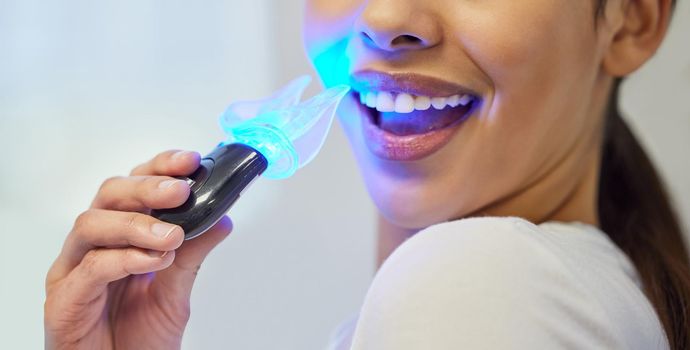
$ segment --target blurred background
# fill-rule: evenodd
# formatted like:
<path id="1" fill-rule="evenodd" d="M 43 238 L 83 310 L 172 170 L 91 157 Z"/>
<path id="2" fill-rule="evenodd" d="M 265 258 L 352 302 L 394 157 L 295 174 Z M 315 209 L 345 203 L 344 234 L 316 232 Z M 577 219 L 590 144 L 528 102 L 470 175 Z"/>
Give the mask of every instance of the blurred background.
<path id="1" fill-rule="evenodd" d="M 109 176 L 127 174 L 132 167 L 171 147 L 209 152 L 223 137 L 215 119 L 230 101 L 264 96 L 299 74 L 312 72 L 301 47 L 302 0 L 210 0 L 200 4 L 176 0 L 62 0 L 0 0 L 0 149 L 3 154 L 0 175 L 0 349 L 35 349 L 43 346 L 43 279 L 75 217 L 88 206 L 100 183 Z M 323 349 L 334 326 L 357 311 L 374 271 L 374 209 L 367 196 L 342 132 L 336 125 L 320 156 L 308 167 L 285 181 L 259 180 L 231 211 L 235 226 L 233 234 L 205 261 L 194 289 L 191 320 L 182 345 L 188 349 Z M 664 173 L 688 232 L 690 217 L 690 44 L 690 2 L 680 2 L 670 34 L 656 58 L 625 83 L 623 106 L 629 120 Z M 313 93 L 321 88 L 315 82 L 309 91 Z"/>

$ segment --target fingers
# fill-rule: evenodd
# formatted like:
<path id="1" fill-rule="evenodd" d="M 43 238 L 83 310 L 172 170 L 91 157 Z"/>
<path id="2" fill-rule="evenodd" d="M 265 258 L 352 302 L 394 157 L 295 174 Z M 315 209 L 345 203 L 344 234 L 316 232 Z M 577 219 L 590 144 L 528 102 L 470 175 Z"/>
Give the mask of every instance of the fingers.
<path id="1" fill-rule="evenodd" d="M 200 162 L 200 157 L 198 153 L 189 151 L 166 151 L 158 155 L 151 160 L 135 168 L 132 172 L 130 177 L 113 177 L 104 182 L 92 204 L 93 208 L 109 209 L 113 210 L 145 212 L 149 209 L 173 208 L 183 204 L 189 195 L 189 186 L 183 181 L 168 176 L 180 176 L 192 174 L 198 167 Z"/>
<path id="2" fill-rule="evenodd" d="M 165 298 L 175 297 L 184 299 L 189 298 L 194 280 L 202 262 L 210 252 L 214 248 L 228 236 L 232 230 L 232 222 L 229 217 L 224 216 L 219 222 L 202 235 L 194 239 L 186 241 L 176 252 L 176 258 L 172 265 L 168 268 L 157 273 L 156 280 L 158 284 L 153 292 L 159 292 L 166 293 Z M 170 296 L 171 292 L 174 296 Z"/>
<path id="3" fill-rule="evenodd" d="M 123 278 L 133 274 L 142 274 L 161 270 L 170 266 L 175 259 L 175 251 L 161 252 L 129 247 L 130 248 L 106 249 L 94 249 L 89 251 L 82 260 L 70 273 L 64 280 L 64 288 L 60 288 L 65 294 L 63 298 L 80 303 L 86 303 L 101 295 L 109 283 Z"/>
<path id="4" fill-rule="evenodd" d="M 90 250 L 99 247 L 118 248 L 132 246 L 144 249 L 156 251 L 161 253 L 178 249 L 184 240 L 184 232 L 179 226 L 166 223 L 144 214 L 96 209 L 92 209 L 83 213 L 77 218 L 73 229 L 66 240 L 61 253 L 54 266 L 55 270 L 53 277 L 58 278 L 64 277 L 71 270 L 81 262 Z"/>
<path id="5" fill-rule="evenodd" d="M 114 177 L 107 180 L 102 184 L 92 204 L 92 208 L 96 208 L 126 211 L 135 211 L 144 212 L 151 209 L 173 208 L 181 205 L 188 199 L 190 192 L 190 187 L 185 181 L 165 176 L 132 176 L 128 177 Z"/>
<path id="6" fill-rule="evenodd" d="M 188 175 L 195 171 L 198 167 L 200 162 L 200 156 L 197 152 L 170 150 L 159 154 L 149 161 L 138 166 L 132 170 L 131 175 L 157 175 L 180 176 Z"/>

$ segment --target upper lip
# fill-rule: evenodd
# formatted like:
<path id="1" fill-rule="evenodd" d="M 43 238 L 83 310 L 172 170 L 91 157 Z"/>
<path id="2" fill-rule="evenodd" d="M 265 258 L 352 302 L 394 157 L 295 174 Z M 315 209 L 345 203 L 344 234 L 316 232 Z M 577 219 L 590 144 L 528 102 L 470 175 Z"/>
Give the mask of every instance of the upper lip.
<path id="1" fill-rule="evenodd" d="M 372 70 L 362 70 L 351 74 L 350 79 L 351 86 L 354 90 L 359 92 L 368 91 L 382 91 L 394 93 L 406 93 L 418 96 L 441 97 L 468 94 L 474 97 L 478 97 L 477 93 L 466 87 L 458 84 L 437 78 L 414 73 L 388 73 Z"/>

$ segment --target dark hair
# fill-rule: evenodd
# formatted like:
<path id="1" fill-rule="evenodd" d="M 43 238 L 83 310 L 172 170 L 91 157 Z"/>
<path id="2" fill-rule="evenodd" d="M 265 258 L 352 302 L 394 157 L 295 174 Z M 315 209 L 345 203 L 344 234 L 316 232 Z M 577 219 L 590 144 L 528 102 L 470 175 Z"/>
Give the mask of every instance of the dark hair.
<path id="1" fill-rule="evenodd" d="M 672 349 L 686 349 L 690 346 L 690 261 L 679 222 L 662 180 L 643 148 L 621 116 L 618 104 L 619 89 L 622 79 L 616 79 L 610 95 L 606 115 L 601 169 L 599 183 L 598 213 L 602 230 L 629 256 L 636 268 L 644 286 L 646 295 L 654 307 L 662 323 Z M 606 0 L 598 0 L 597 14 L 602 15 Z"/>

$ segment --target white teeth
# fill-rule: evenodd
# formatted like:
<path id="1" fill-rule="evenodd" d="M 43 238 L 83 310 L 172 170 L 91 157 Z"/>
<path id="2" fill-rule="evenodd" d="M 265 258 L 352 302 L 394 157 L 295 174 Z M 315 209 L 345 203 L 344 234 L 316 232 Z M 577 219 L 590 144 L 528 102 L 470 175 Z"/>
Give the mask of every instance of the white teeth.
<path id="1" fill-rule="evenodd" d="M 472 97 L 470 95 L 466 94 L 459 99 L 459 104 L 465 106 L 472 101 Z"/>
<path id="2" fill-rule="evenodd" d="M 466 106 L 473 101 L 473 96 L 466 94 L 458 95 L 454 95 L 447 97 L 414 96 L 407 93 L 373 92 L 360 92 L 360 103 L 370 108 L 374 108 L 381 112 L 394 112 L 403 114 L 412 112 L 416 110 L 421 111 L 427 110 L 432 107 L 437 110 L 441 110 L 448 107 Z"/>
<path id="3" fill-rule="evenodd" d="M 431 98 L 431 104 L 435 109 L 440 110 L 444 109 L 446 107 L 447 103 L 447 99 L 442 97 L 435 97 Z"/>
<path id="4" fill-rule="evenodd" d="M 393 112 L 395 109 L 395 102 L 391 93 L 385 92 L 379 92 L 377 96 L 376 105 L 376 109 L 380 112 Z"/>
<path id="5" fill-rule="evenodd" d="M 431 100 L 429 97 L 425 96 L 417 96 L 415 99 L 415 109 L 418 110 L 422 111 L 427 110 L 430 108 L 431 104 Z"/>
<path id="6" fill-rule="evenodd" d="M 415 110 L 415 103 L 414 99 L 411 95 L 404 93 L 397 95 L 395 101 L 395 105 L 394 109 L 396 113 L 409 113 Z"/>
<path id="7" fill-rule="evenodd" d="M 376 106 L 377 96 L 375 92 L 368 92 L 366 96 L 366 100 L 365 104 L 369 107 L 372 108 L 376 108 Z"/>

